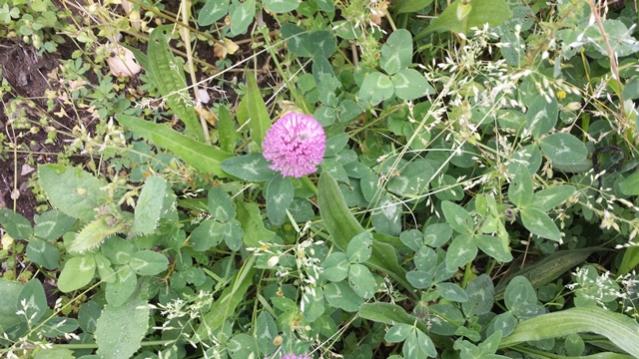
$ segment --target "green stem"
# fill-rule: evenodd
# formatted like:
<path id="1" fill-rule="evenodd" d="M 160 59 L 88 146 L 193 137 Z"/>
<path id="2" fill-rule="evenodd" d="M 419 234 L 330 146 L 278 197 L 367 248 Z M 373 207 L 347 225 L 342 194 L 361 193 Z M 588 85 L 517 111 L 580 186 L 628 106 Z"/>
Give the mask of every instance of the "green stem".
<path id="1" fill-rule="evenodd" d="M 316 186 L 310 179 L 308 176 L 306 176 L 301 179 L 301 180 L 304 185 L 311 191 L 315 194 L 317 195 L 318 194 L 318 190 Z"/>
<path id="2" fill-rule="evenodd" d="M 98 347 L 97 343 L 73 343 L 71 344 L 53 344 L 53 348 L 59 348 L 72 350 L 89 349 L 97 349 Z M 176 341 L 174 340 L 158 340 L 154 341 L 145 341 L 141 343 L 141 346 L 162 346 Z M 0 353 L 5 353 L 10 349 L 0 350 Z"/>

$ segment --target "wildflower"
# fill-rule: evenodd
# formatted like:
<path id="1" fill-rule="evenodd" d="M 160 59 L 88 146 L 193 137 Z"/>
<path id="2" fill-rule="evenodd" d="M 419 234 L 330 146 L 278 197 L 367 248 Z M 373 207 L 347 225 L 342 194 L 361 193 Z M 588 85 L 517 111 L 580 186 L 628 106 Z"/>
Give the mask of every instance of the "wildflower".
<path id="1" fill-rule="evenodd" d="M 281 359 L 311 359 L 311 357 L 305 354 L 299 354 L 301 355 L 293 354 L 286 354 L 282 356 Z"/>
<path id="2" fill-rule="evenodd" d="M 320 123 L 312 116 L 294 112 L 289 112 L 275 122 L 266 134 L 262 145 L 264 150 L 263 155 L 269 161 L 271 169 L 279 172 L 284 176 L 299 178 L 314 173 L 323 159 L 326 139 L 324 131 Z"/>

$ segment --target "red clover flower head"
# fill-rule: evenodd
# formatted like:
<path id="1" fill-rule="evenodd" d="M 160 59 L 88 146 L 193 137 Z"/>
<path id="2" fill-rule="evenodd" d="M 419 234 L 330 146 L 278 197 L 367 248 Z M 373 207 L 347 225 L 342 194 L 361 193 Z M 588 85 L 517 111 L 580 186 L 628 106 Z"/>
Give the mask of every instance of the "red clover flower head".
<path id="1" fill-rule="evenodd" d="M 297 354 L 286 354 L 282 356 L 281 359 L 311 359 L 311 357 L 305 354 L 295 355 Z"/>
<path id="2" fill-rule="evenodd" d="M 264 157 L 270 164 L 270 168 L 280 173 L 284 176 L 299 178 L 314 173 L 323 159 L 326 139 L 325 133 L 321 125 L 313 116 L 295 112 L 289 112 L 276 121 L 267 132 L 262 144 Z"/>

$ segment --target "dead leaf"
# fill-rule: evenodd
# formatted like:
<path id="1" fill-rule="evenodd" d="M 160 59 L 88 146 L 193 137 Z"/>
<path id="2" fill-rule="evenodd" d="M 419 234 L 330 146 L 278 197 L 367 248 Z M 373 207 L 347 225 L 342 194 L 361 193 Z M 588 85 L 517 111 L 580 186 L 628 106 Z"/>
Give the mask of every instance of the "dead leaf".
<path id="1" fill-rule="evenodd" d="M 226 37 L 223 41 L 217 42 L 214 46 L 214 55 L 219 58 L 222 59 L 226 58 L 227 55 L 233 55 L 238 51 L 239 47 L 236 43 Z"/>
<path id="2" fill-rule="evenodd" d="M 138 74 L 141 70 L 140 66 L 135 59 L 134 54 L 129 50 L 122 46 L 118 45 L 114 47 L 114 55 L 107 60 L 110 70 L 113 75 L 117 77 L 130 77 Z"/>

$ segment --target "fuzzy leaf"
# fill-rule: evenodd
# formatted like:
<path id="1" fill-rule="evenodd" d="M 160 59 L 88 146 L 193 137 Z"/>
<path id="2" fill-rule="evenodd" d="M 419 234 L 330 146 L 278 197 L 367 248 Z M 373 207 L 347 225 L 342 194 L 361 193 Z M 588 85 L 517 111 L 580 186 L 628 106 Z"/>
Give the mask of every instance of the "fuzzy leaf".
<path id="1" fill-rule="evenodd" d="M 105 182 L 78 168 L 68 166 L 47 164 L 38 167 L 38 177 L 39 183 L 52 206 L 69 216 L 85 221 L 89 221 L 95 217 L 95 209 L 104 203 L 107 197 L 103 189 L 106 185 Z"/>
<path id="2" fill-rule="evenodd" d="M 204 137 L 198 116 L 193 106 L 193 102 L 189 95 L 186 81 L 182 67 L 173 54 L 169 46 L 170 34 L 172 30 L 172 26 L 166 25 L 155 28 L 151 34 L 148 43 L 147 60 L 148 70 L 155 85 L 168 106 L 173 113 L 185 123 L 185 133 L 197 140 L 202 140 Z"/>
<path id="3" fill-rule="evenodd" d="M 138 233 L 146 235 L 153 233 L 158 226 L 162 213 L 165 194 L 167 190 L 167 182 L 160 176 L 155 175 L 147 178 L 140 194 L 135 208 L 134 219 L 132 230 L 133 233 Z"/>

